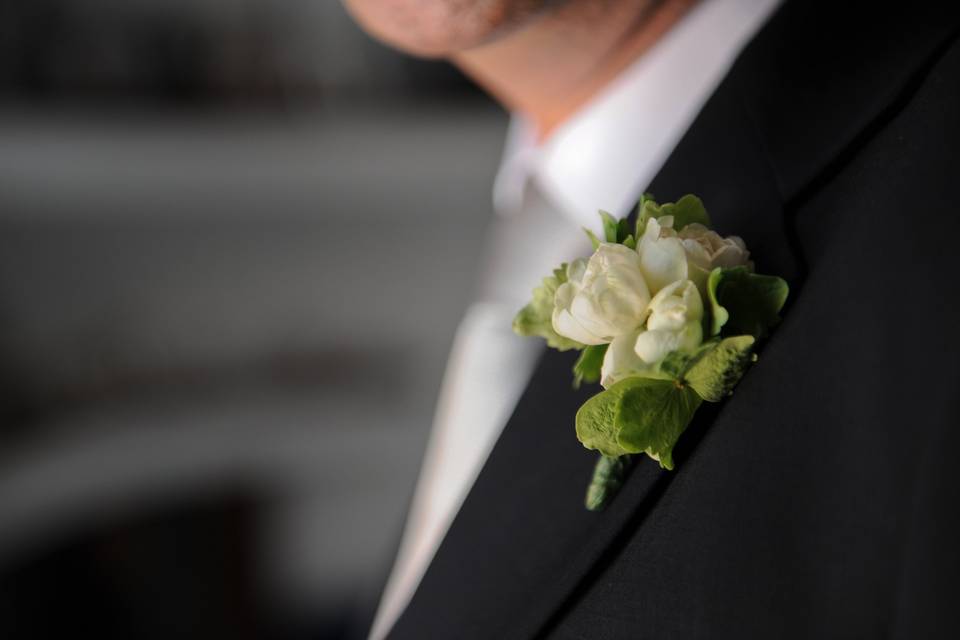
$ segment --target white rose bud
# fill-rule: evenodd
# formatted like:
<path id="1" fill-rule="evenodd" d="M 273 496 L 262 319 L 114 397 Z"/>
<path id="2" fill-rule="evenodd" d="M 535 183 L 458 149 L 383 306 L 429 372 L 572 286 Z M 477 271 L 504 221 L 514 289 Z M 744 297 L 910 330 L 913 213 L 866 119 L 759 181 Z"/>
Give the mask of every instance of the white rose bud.
<path id="1" fill-rule="evenodd" d="M 722 237 L 717 233 L 698 223 L 693 223 L 686 226 L 679 232 L 678 236 L 686 253 L 688 264 L 688 278 L 694 281 L 702 295 L 706 290 L 706 282 L 710 272 L 716 267 L 729 268 L 740 266 L 752 267 L 752 263 L 749 259 L 749 253 L 743 240 L 736 236 Z"/>
<path id="2" fill-rule="evenodd" d="M 651 295 L 640 269 L 640 257 L 634 250 L 620 244 L 604 243 L 599 246 L 589 261 L 577 260 L 568 266 L 568 281 L 560 286 L 556 293 L 552 322 L 554 330 L 559 334 L 587 345 L 610 343 L 614 338 L 631 332 L 643 325 Z"/>
<path id="3" fill-rule="evenodd" d="M 641 261 L 641 270 L 652 294 L 656 293 L 669 284 L 688 277 L 687 256 L 682 243 L 672 228 L 673 216 L 664 216 L 660 218 L 649 218 L 646 228 L 637 248 Z"/>
<path id="4" fill-rule="evenodd" d="M 661 289 L 651 301 L 647 330 L 639 334 L 634 346 L 636 354 L 646 363 L 652 365 L 660 362 L 670 353 L 674 351 L 690 352 L 702 343 L 703 335 L 702 321 L 703 317 L 703 306 L 700 294 L 695 284 L 689 280 L 680 280 Z"/>

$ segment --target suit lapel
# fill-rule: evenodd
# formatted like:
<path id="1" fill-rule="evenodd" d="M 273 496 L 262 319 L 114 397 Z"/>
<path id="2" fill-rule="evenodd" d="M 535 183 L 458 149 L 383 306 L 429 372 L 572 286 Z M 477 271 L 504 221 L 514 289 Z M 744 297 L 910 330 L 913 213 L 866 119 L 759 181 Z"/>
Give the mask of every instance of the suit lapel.
<path id="1" fill-rule="evenodd" d="M 724 405 L 703 405 L 677 446 L 677 470 L 667 473 L 647 459 L 640 459 L 619 494 L 603 513 L 586 512 L 581 502 L 597 456 L 579 445 L 572 430 L 575 411 L 597 388 L 572 391 L 570 371 L 575 355 L 548 352 L 539 364 L 531 382 L 438 551 L 410 605 L 390 633 L 391 638 L 528 638 L 537 636 L 608 560 L 621 539 L 631 536 L 676 474 L 684 473 L 684 461 Z M 876 124 L 944 38 L 934 38 L 924 47 L 907 47 L 903 64 L 887 71 L 888 83 L 873 87 L 869 95 L 847 90 L 857 100 L 822 106 L 799 90 L 772 99 L 763 92 L 779 78 L 797 74 L 793 57 L 776 55 L 809 32 L 805 7 L 793 14 L 783 10 L 763 31 L 705 107 L 649 189 L 661 200 L 672 200 L 689 191 L 700 195 L 707 204 L 715 225 L 722 234 L 743 234 L 761 271 L 785 276 L 791 283 L 795 298 L 804 278 L 804 265 L 791 229 L 790 205 L 820 180 L 826 179 L 832 166 L 855 147 L 864 130 Z M 807 59 L 813 70 L 845 76 L 844 60 L 828 48 L 821 54 L 833 58 L 832 65 Z"/>
<path id="2" fill-rule="evenodd" d="M 533 636 L 597 563 L 621 531 L 633 529 L 674 475 L 683 472 L 682 457 L 713 417 L 715 407 L 704 407 L 684 436 L 676 457 L 679 462 L 676 472 L 664 472 L 650 460 L 640 459 L 620 493 L 603 513 L 591 513 L 582 506 L 597 454 L 583 448 L 575 438 L 573 418 L 578 408 L 597 388 L 571 390 L 571 369 L 575 355 L 549 352 L 542 359 L 528 387 L 429 568 L 411 604 L 396 625 L 390 637 L 525 638 Z M 663 199 L 673 199 L 688 191 L 699 193 L 707 203 L 718 227 L 727 233 L 750 229 L 746 239 L 761 264 L 776 272 L 797 271 L 783 232 L 779 197 L 765 157 L 756 145 L 735 93 L 718 92 L 650 189 Z M 725 157 L 703 158 L 696 151 L 706 148 L 724 149 Z"/>

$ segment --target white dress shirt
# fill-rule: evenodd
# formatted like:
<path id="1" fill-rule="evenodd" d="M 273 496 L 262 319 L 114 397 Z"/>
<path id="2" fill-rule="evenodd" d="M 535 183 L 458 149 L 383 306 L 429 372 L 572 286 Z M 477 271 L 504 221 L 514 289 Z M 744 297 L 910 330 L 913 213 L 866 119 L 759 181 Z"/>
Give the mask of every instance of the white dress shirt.
<path id="1" fill-rule="evenodd" d="M 408 603 L 449 526 L 506 423 L 531 374 L 543 341 L 515 336 L 511 330 L 512 317 L 528 301 L 533 287 L 559 263 L 589 253 L 590 246 L 581 226 L 600 231 L 599 208 L 623 216 L 645 190 L 727 72 L 735 57 L 778 5 L 780 0 L 707 0 L 698 5 L 595 98 L 538 146 L 531 125 L 520 114 L 513 117 L 499 174 L 494 185 L 494 203 L 498 214 L 488 240 L 485 268 L 477 301 L 469 308 L 457 331 L 441 391 L 433 428 L 398 555 L 379 606 L 370 637 L 374 640 L 384 637 Z"/>

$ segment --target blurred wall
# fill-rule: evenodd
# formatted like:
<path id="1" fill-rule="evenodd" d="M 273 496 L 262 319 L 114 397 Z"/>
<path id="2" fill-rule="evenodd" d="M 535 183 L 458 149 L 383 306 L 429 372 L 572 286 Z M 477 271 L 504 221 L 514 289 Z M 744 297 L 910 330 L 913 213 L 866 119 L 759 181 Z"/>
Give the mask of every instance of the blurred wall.
<path id="1" fill-rule="evenodd" d="M 52 637 L 68 630 L 110 637 L 361 637 L 392 557 L 428 431 L 449 342 L 470 293 L 490 210 L 490 192 L 506 117 L 446 64 L 404 58 L 368 40 L 334 2 L 23 0 L 0 4 L 0 524 L 0 638 Z"/>

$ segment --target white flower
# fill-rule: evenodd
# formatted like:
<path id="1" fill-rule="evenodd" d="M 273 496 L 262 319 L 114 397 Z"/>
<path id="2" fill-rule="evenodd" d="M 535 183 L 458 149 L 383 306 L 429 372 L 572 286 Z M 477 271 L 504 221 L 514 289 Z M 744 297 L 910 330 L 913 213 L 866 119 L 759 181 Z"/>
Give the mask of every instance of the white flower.
<path id="1" fill-rule="evenodd" d="M 610 344 L 606 352 L 602 365 L 600 383 L 605 388 L 609 388 L 614 384 L 627 377 L 649 371 L 653 367 L 641 359 L 635 352 L 635 345 L 638 337 L 645 330 L 641 328 L 634 331 L 615 338 Z"/>
<path id="2" fill-rule="evenodd" d="M 650 218 L 637 248 L 641 263 L 641 270 L 651 292 L 655 294 L 668 284 L 688 278 L 687 258 L 683 245 L 672 228 L 673 216 L 664 216 L 659 219 Z"/>
<path id="3" fill-rule="evenodd" d="M 723 238 L 703 225 L 690 223 L 679 233 L 673 229 L 673 216 L 650 219 L 635 251 L 621 244 L 602 243 L 588 260 L 576 260 L 567 267 L 567 281 L 557 289 L 551 320 L 554 330 L 561 335 L 586 345 L 611 344 L 603 363 L 600 383 L 608 386 L 627 376 L 650 371 L 672 351 L 691 351 L 702 342 L 703 299 L 708 275 L 713 268 L 751 265 L 745 245 L 739 237 Z"/>
<path id="4" fill-rule="evenodd" d="M 672 351 L 691 352 L 702 343 L 703 336 L 702 321 L 704 314 L 701 296 L 695 284 L 689 280 L 679 280 L 661 289 L 648 305 L 649 314 L 646 324 L 632 332 L 616 337 L 610 344 L 605 355 L 601 370 L 601 386 L 607 388 L 627 377 L 653 373 L 657 365 Z"/>
<path id="5" fill-rule="evenodd" d="M 679 280 L 660 290 L 650 303 L 650 315 L 646 325 L 647 330 L 638 335 L 634 347 L 637 356 L 644 362 L 652 365 L 660 362 L 672 351 L 691 351 L 702 343 L 703 335 L 702 321 L 703 317 L 703 306 L 700 294 L 695 284 L 689 280 Z"/>
<path id="6" fill-rule="evenodd" d="M 724 238 L 700 223 L 687 224 L 679 233 L 672 228 L 674 221 L 672 216 L 663 216 L 658 219 L 650 218 L 638 248 L 641 258 L 641 268 L 652 293 L 655 294 L 668 284 L 685 279 L 693 280 L 702 295 L 706 295 L 706 283 L 710 272 L 717 267 L 729 268 L 744 265 L 752 268 L 747 248 L 742 239 L 736 236 Z"/>
<path id="7" fill-rule="evenodd" d="M 640 257 L 636 251 L 620 244 L 602 243 L 588 261 L 578 260 L 568 266 L 567 281 L 557 289 L 552 319 L 553 328 L 558 334 L 588 345 L 604 344 L 643 325 L 651 295 L 641 270 Z"/>
<path id="8" fill-rule="evenodd" d="M 710 272 L 716 267 L 729 268 L 740 266 L 752 267 L 749 257 L 749 253 L 743 240 L 737 236 L 722 237 L 714 231 L 699 223 L 692 223 L 684 227 L 678 235 L 688 258 L 688 277 L 696 283 L 701 293 L 705 292 L 706 280 Z"/>

